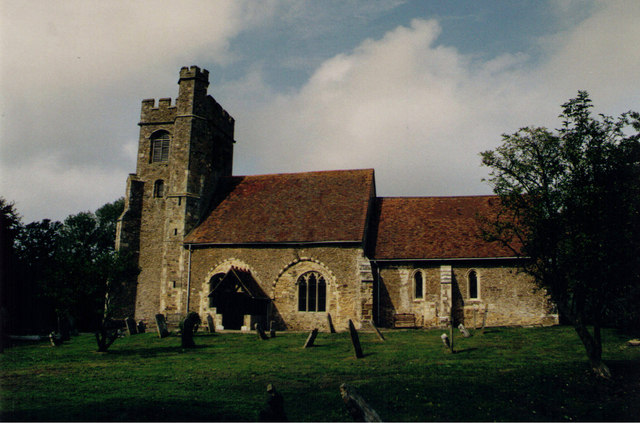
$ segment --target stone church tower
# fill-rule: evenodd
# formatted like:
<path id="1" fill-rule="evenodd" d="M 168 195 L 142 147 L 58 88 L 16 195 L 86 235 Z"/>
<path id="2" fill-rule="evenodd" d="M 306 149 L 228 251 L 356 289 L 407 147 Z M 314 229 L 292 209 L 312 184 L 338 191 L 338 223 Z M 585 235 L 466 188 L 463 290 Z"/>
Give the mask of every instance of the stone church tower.
<path id="1" fill-rule="evenodd" d="M 232 175 L 234 135 L 234 120 L 207 92 L 209 71 L 193 66 L 180 69 L 178 98 L 172 106 L 170 98 L 161 98 L 156 106 L 154 99 L 142 100 L 136 173 L 128 176 L 125 200 L 125 209 L 117 224 L 116 249 L 126 248 L 136 252 L 141 272 L 138 277 L 135 300 L 135 319 L 142 319 L 161 313 L 168 315 L 184 313 L 187 307 L 185 295 L 187 280 L 188 254 L 183 245 L 184 236 L 199 223 L 211 206 L 212 198 L 220 177 Z M 133 312 L 134 303 L 128 309 Z"/>

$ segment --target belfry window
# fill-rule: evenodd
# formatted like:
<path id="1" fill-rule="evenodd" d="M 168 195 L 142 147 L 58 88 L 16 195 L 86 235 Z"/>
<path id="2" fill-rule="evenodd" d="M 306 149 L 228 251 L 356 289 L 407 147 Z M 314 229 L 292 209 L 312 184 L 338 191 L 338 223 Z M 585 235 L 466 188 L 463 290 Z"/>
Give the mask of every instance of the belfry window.
<path id="1" fill-rule="evenodd" d="M 298 311 L 317 312 L 322 312 L 326 311 L 326 283 L 324 278 L 320 273 L 313 271 L 305 273 L 299 277 L 297 282 L 298 288 Z"/>
<path id="2" fill-rule="evenodd" d="M 423 295 L 424 289 L 423 276 L 421 271 L 416 271 L 414 274 L 414 299 L 423 299 L 424 297 L 424 293 Z"/>
<path id="3" fill-rule="evenodd" d="M 472 299 L 478 299 L 479 297 L 479 291 L 477 271 L 473 270 L 469 272 L 468 276 L 469 298 Z"/>
<path id="4" fill-rule="evenodd" d="M 153 134 L 151 138 L 151 163 L 163 162 L 167 162 L 169 157 L 170 139 L 169 133 L 165 131 L 161 131 Z"/>
<path id="5" fill-rule="evenodd" d="M 153 197 L 156 198 L 160 198 L 164 196 L 164 181 L 162 180 L 156 180 L 154 184 Z"/>

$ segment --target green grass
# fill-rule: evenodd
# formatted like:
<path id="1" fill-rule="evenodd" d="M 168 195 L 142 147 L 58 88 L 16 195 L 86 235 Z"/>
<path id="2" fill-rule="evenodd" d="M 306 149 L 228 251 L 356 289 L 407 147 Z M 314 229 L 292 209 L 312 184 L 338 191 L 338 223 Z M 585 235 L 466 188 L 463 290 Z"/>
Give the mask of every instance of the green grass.
<path id="1" fill-rule="evenodd" d="M 380 342 L 373 333 L 360 333 L 365 358 L 355 359 L 348 333 L 332 334 L 320 333 L 313 348 L 302 349 L 307 333 L 279 333 L 276 338 L 261 342 L 255 334 L 196 334 L 196 349 L 182 350 L 179 337 L 160 339 L 151 333 L 118 339 L 107 353 L 97 353 L 93 336 L 82 335 L 55 349 L 46 343 L 16 346 L 1 355 L 1 420 L 227 420 L 255 420 L 266 399 L 266 385 L 272 382 L 283 396 L 289 421 L 351 421 L 340 397 L 339 386 L 343 381 L 352 384 L 385 421 L 445 420 L 518 421 L 527 420 L 637 420 L 640 416 L 640 349 L 625 346 L 629 337 L 612 330 L 604 332 L 605 347 L 604 358 L 614 374 L 614 379 L 601 384 L 590 375 L 583 348 L 572 329 L 567 327 L 491 329 L 468 339 L 456 337 L 456 354 L 446 353 L 440 340 L 441 331 L 386 331 L 387 342 Z"/>

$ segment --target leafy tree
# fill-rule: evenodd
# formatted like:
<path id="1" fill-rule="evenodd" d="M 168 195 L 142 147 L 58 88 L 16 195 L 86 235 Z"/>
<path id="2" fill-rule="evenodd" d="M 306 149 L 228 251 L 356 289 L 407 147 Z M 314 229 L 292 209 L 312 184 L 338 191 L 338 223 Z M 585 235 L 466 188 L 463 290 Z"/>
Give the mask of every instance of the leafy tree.
<path id="1" fill-rule="evenodd" d="M 577 97 L 562 105 L 562 127 L 553 132 L 545 128 L 524 128 L 511 135 L 503 135 L 503 144 L 494 150 L 481 153 L 483 165 L 491 167 L 489 181 L 502 201 L 503 208 L 496 220 L 485 228 L 486 239 L 500 241 L 528 260 L 525 269 L 549 294 L 561 313 L 574 327 L 584 346 L 592 367 L 598 376 L 609 377 L 611 372 L 602 361 L 601 327 L 608 322 L 624 319 L 640 325 L 638 314 L 629 313 L 640 301 L 640 167 L 640 115 L 636 112 L 628 112 L 615 119 L 604 115 L 593 117 L 591 100 L 586 92 L 580 91 Z"/>

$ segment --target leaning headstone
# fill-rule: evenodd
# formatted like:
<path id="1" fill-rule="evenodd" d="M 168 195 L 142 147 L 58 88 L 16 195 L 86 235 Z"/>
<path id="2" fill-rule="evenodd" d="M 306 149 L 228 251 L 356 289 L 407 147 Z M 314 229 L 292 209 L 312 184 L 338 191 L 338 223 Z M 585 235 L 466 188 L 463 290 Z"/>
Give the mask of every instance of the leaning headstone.
<path id="1" fill-rule="evenodd" d="M 464 338 L 469 338 L 471 335 L 467 329 L 466 329 L 462 323 L 461 322 L 458 326 L 458 328 L 462 334 Z"/>
<path id="2" fill-rule="evenodd" d="M 318 333 L 318 329 L 316 328 L 312 330 L 307 339 L 303 347 L 304 348 L 308 348 L 312 347 L 316 338 Z"/>
<path id="3" fill-rule="evenodd" d="M 335 328 L 333 324 L 331 315 L 328 312 L 327 314 L 327 318 L 329 330 L 330 333 L 336 333 L 336 332 Z"/>
<path id="4" fill-rule="evenodd" d="M 260 323 L 256 323 L 255 326 L 256 333 L 257 333 L 259 338 L 262 340 L 268 340 L 269 338 L 264 331 Z"/>
<path id="5" fill-rule="evenodd" d="M 373 321 L 370 323 L 376 334 L 381 341 L 386 341 L 384 337 Z"/>
<path id="6" fill-rule="evenodd" d="M 364 357 L 359 338 L 357 331 L 354 326 L 352 321 L 350 319 L 348 322 L 351 339 L 352 343 L 354 347 L 356 358 L 362 358 Z"/>
<path id="7" fill-rule="evenodd" d="M 287 417 L 284 411 L 284 401 L 282 395 L 276 391 L 274 386 L 271 384 L 267 384 L 267 392 L 266 407 L 258 413 L 258 421 L 264 422 L 271 421 L 279 422 L 288 421 Z"/>
<path id="8" fill-rule="evenodd" d="M 442 341 L 445 347 L 448 349 L 450 348 L 450 343 L 449 338 L 446 333 L 443 333 L 441 336 Z"/>
<path id="9" fill-rule="evenodd" d="M 271 320 L 270 323 L 270 336 L 271 338 L 275 338 L 276 336 L 276 331 L 275 327 L 276 323 L 274 320 Z"/>
<path id="10" fill-rule="evenodd" d="M 346 406 L 354 421 L 373 422 L 381 422 L 382 420 L 375 410 L 367 404 L 363 397 L 359 394 L 355 388 L 342 382 L 340 386 L 340 394 Z"/>
<path id="11" fill-rule="evenodd" d="M 146 332 L 146 325 L 144 321 L 142 320 L 140 320 L 137 325 L 137 330 L 139 334 L 142 334 Z"/>
<path id="12" fill-rule="evenodd" d="M 215 333 L 216 329 L 215 328 L 215 323 L 213 317 L 209 314 L 207 314 L 207 324 L 209 332 L 210 333 Z"/>
<path id="13" fill-rule="evenodd" d="M 156 325 L 159 337 L 162 338 L 169 336 L 169 333 L 164 315 L 162 314 L 156 314 L 155 317 Z"/>
<path id="14" fill-rule="evenodd" d="M 184 348 L 191 348 L 195 347 L 193 336 L 201 320 L 198 313 L 192 311 L 188 313 L 188 314 L 182 323 L 181 338 L 181 346 Z"/>
<path id="15" fill-rule="evenodd" d="M 137 331 L 137 327 L 135 321 L 132 317 L 129 317 L 125 319 L 125 321 L 126 327 L 129 335 L 133 335 L 138 333 Z"/>
<path id="16" fill-rule="evenodd" d="M 485 310 L 483 316 L 481 333 L 483 334 L 485 329 L 486 321 L 487 316 L 488 312 L 489 305 L 487 303 L 485 306 Z"/>

